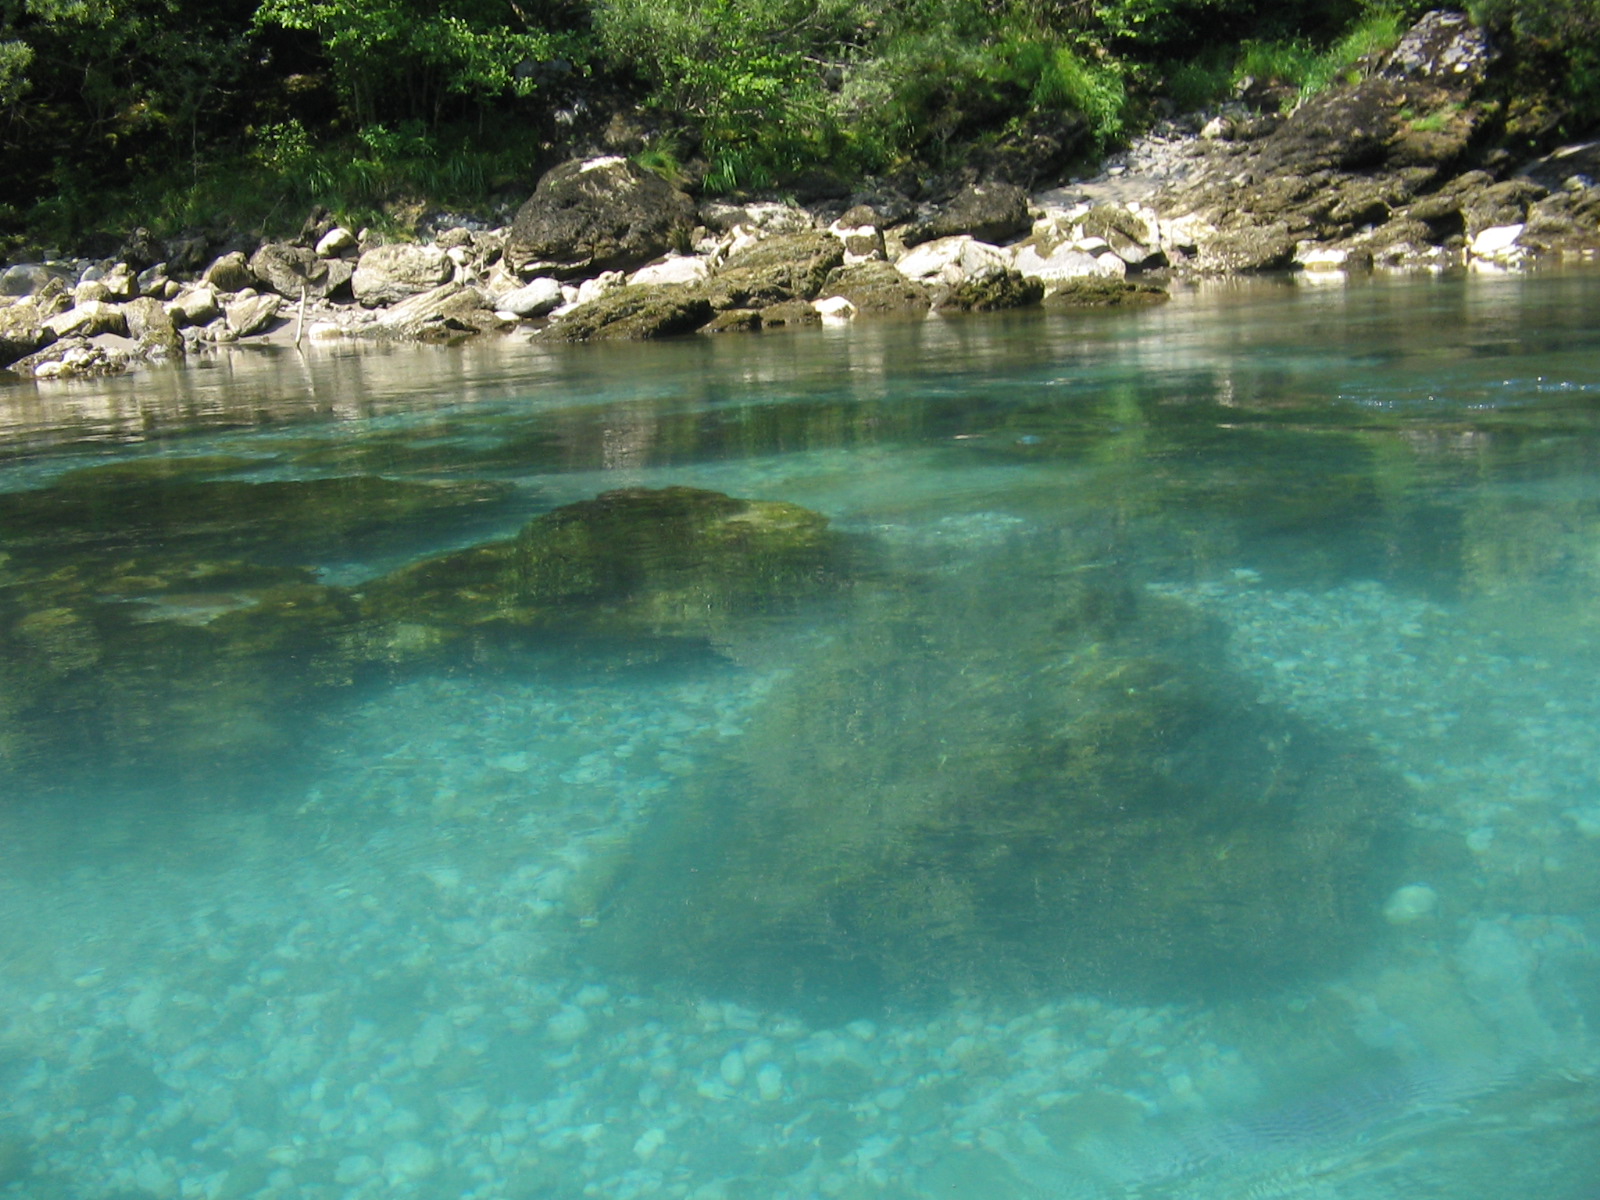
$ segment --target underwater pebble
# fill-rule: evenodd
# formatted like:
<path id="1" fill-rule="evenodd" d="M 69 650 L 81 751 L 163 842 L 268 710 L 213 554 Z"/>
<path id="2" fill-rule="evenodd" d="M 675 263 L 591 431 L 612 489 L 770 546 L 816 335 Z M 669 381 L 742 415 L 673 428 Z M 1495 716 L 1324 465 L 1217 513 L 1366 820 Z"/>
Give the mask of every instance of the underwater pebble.
<path id="1" fill-rule="evenodd" d="M 579 989 L 574 998 L 574 1003 L 580 1007 L 588 1008 L 600 1006 L 606 1004 L 610 998 L 610 992 L 606 986 L 597 984 L 589 984 Z"/>
<path id="2" fill-rule="evenodd" d="M 383 1164 L 384 1177 L 392 1187 L 428 1177 L 438 1169 L 439 1164 L 437 1154 L 430 1148 L 415 1141 L 403 1141 L 394 1144 L 384 1153 Z"/>
<path id="3" fill-rule="evenodd" d="M 666 1135 L 664 1131 L 656 1126 L 645 1131 L 634 1143 L 632 1149 L 634 1155 L 642 1161 L 648 1162 L 659 1150 L 666 1140 Z"/>
<path id="4" fill-rule="evenodd" d="M 1563 814 L 1567 819 L 1571 820 L 1579 833 L 1588 838 L 1600 838 L 1600 805 L 1586 808 L 1566 810 Z"/>
<path id="5" fill-rule="evenodd" d="M 1410 924 L 1432 914 L 1437 907 L 1438 897 L 1434 889 L 1425 884 L 1410 884 L 1397 889 L 1384 904 L 1383 913 L 1385 920 L 1394 925 Z"/>
<path id="6" fill-rule="evenodd" d="M 783 1074 L 780 1065 L 768 1061 L 757 1071 L 756 1082 L 759 1097 L 766 1102 L 773 1102 L 781 1098 L 783 1091 Z"/>
<path id="7" fill-rule="evenodd" d="M 574 1042 L 581 1038 L 590 1030 L 590 1020 L 588 1015 L 583 1009 L 573 1006 L 566 1006 L 546 1021 L 546 1032 L 553 1041 L 564 1043 Z"/>
<path id="8" fill-rule="evenodd" d="M 377 1163 L 368 1155 L 351 1155 L 341 1159 L 336 1167 L 334 1178 L 336 1183 L 348 1185 L 361 1183 L 377 1172 Z"/>
<path id="9" fill-rule="evenodd" d="M 723 1081 L 731 1088 L 736 1088 L 744 1083 L 746 1076 L 746 1065 L 741 1052 L 736 1049 L 730 1051 L 723 1056 L 719 1064 L 719 1073 Z"/>

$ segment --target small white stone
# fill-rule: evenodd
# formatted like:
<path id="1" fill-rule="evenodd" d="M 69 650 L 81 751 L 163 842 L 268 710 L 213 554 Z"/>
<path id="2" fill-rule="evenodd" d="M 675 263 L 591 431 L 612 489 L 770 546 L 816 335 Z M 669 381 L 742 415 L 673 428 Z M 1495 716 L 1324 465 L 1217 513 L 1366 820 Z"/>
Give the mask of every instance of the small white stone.
<path id="1" fill-rule="evenodd" d="M 1487 827 L 1480 827 L 1471 831 L 1466 835 L 1465 840 L 1468 849 L 1475 854 L 1482 854 L 1488 851 L 1494 842 L 1495 836 L 1494 829 Z"/>
<path id="2" fill-rule="evenodd" d="M 316 245 L 315 252 L 319 257 L 328 258 L 337 256 L 347 250 L 355 248 L 357 241 L 355 235 L 342 226 L 336 226 L 323 235 Z"/>
<path id="3" fill-rule="evenodd" d="M 724 1082 L 730 1087 L 737 1088 L 743 1083 L 746 1077 L 746 1066 L 743 1055 L 735 1048 L 724 1055 L 719 1065 L 719 1073 Z"/>
<path id="4" fill-rule="evenodd" d="M 636 1141 L 633 1146 L 633 1154 L 642 1161 L 648 1162 L 658 1151 L 666 1140 L 666 1134 L 662 1129 L 654 1127 L 645 1131 Z"/>
<path id="5" fill-rule="evenodd" d="M 438 1169 L 439 1164 L 437 1154 L 430 1148 L 415 1141 L 402 1141 L 391 1145 L 384 1155 L 383 1167 L 386 1180 L 392 1186 L 415 1180 L 426 1178 Z"/>
<path id="6" fill-rule="evenodd" d="M 552 1040 L 563 1043 L 575 1042 L 589 1031 L 590 1025 L 589 1017 L 583 1009 L 572 1006 L 566 1006 L 546 1021 L 546 1032 Z"/>
<path id="7" fill-rule="evenodd" d="M 1390 924 L 1399 925 L 1412 923 L 1432 914 L 1437 907 L 1438 896 L 1434 889 L 1425 884 L 1410 884 L 1397 889 L 1389 898 L 1383 909 L 1383 915 Z"/>
<path id="8" fill-rule="evenodd" d="M 811 305 L 823 318 L 835 320 L 846 320 L 856 315 L 856 306 L 846 298 L 841 296 L 831 296 L 814 300 Z"/>
<path id="9" fill-rule="evenodd" d="M 1521 247 L 1516 244 L 1525 227 L 1522 223 L 1487 228 L 1481 231 L 1470 240 L 1470 252 L 1473 258 L 1502 262 L 1513 261 L 1521 256 Z"/>
<path id="10" fill-rule="evenodd" d="M 699 257 L 671 255 L 662 261 L 640 268 L 629 277 L 628 282 L 634 285 L 682 285 L 700 282 L 709 275 L 709 267 L 705 259 Z"/>
<path id="11" fill-rule="evenodd" d="M 767 1062 L 757 1071 L 756 1084 L 759 1096 L 764 1102 L 774 1102 L 781 1098 L 783 1091 L 783 1075 L 781 1067 L 777 1063 Z"/>

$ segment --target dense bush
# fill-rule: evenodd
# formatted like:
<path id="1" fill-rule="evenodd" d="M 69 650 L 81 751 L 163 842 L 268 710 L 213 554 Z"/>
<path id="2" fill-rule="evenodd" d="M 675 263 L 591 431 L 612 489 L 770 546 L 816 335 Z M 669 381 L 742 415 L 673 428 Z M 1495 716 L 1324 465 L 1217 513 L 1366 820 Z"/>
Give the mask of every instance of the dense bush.
<path id="1" fill-rule="evenodd" d="M 1562 131 L 1574 137 L 1600 124 L 1600 3 L 1595 0 L 1477 0 L 1468 7 L 1476 21 L 1507 39 L 1516 48 L 1530 75 L 1556 79 L 1568 112 Z"/>
<path id="2" fill-rule="evenodd" d="M 669 169 L 676 158 L 702 157 L 709 189 L 781 184 L 818 165 L 846 175 L 906 166 L 958 167 L 973 151 L 1054 130 L 1067 149 L 1103 151 L 1164 105 L 1195 108 L 1226 98 L 1247 76 L 1289 101 L 1347 75 L 1361 55 L 1389 46 L 1424 5 L 1420 0 L 0 0 L 0 231 L 25 225 L 70 240 L 92 224 L 198 220 L 209 207 L 235 212 L 241 195 L 262 189 L 285 212 L 307 199 L 374 208 L 398 191 L 468 198 L 511 183 L 530 184 L 558 106 L 644 102 L 663 134 L 649 154 Z M 1600 120 L 1600 5 L 1594 0 L 1472 0 L 1473 14 L 1510 48 L 1530 82 L 1558 81 L 1560 132 L 1573 135 Z"/>

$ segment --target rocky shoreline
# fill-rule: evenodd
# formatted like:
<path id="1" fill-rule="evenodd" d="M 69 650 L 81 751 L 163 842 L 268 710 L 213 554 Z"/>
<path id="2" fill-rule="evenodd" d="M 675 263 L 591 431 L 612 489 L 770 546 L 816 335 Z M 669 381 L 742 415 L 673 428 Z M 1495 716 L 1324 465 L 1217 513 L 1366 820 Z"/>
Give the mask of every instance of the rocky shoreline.
<path id="1" fill-rule="evenodd" d="M 992 180 L 915 198 L 888 188 L 817 200 L 699 201 L 672 183 L 617 155 L 573 159 L 548 172 L 508 226 L 441 216 L 414 242 L 389 242 L 313 214 L 297 239 L 220 253 L 197 237 L 156 245 L 138 237 L 111 258 L 14 263 L 0 272 L 0 371 L 40 379 L 105 374 L 240 342 L 296 346 L 355 337 L 445 341 L 498 332 L 564 342 L 750 330 L 879 314 L 993 310 L 1034 304 L 1119 305 L 1161 301 L 1172 279 L 1286 270 L 1332 273 L 1374 270 L 1515 269 L 1554 259 L 1593 259 L 1600 251 L 1600 141 L 1521 161 L 1505 147 L 1503 107 L 1485 89 L 1496 55 L 1486 36 L 1459 13 L 1426 14 L 1394 49 L 1350 80 L 1279 114 L 1270 91 L 1151 131 L 1092 178 L 1034 191 Z"/>

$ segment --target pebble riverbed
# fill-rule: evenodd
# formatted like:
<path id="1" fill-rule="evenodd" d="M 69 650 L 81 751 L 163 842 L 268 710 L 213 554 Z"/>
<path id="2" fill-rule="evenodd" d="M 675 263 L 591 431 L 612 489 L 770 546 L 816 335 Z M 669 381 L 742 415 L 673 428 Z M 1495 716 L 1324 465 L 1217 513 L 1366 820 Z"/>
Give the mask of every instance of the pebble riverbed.
<path id="1" fill-rule="evenodd" d="M 573 941 L 595 919 L 584 876 L 703 760 L 740 732 L 782 667 L 726 667 L 653 679 L 416 679 L 353 702 L 326 735 L 321 773 L 278 805 L 87 830 L 70 853 L 34 844 L 21 816 L 7 832 L 24 865 L 0 881 L 0 1195 L 55 1200 L 286 1198 L 814 1200 L 819 1197 L 1396 1196 L 1423 1185 L 1396 1160 L 1427 1158 L 1432 1184 L 1481 1169 L 1481 1132 L 1532 1125 L 1577 1140 L 1599 1105 L 1589 1024 L 1600 1018 L 1595 908 L 1560 905 L 1600 870 L 1600 704 L 1577 665 L 1493 651 L 1445 606 L 1359 582 L 1320 592 L 1275 589 L 1244 568 L 1218 580 L 1153 587 L 1226 623 L 1235 661 L 1271 701 L 1364 738 L 1416 786 L 1415 825 L 1445 845 L 1429 878 L 1395 878 L 1389 934 L 1358 969 L 1336 983 L 1229 1009 L 1119 1008 L 1089 996 L 1064 996 L 1020 1010 L 971 996 L 936 1012 L 885 1014 L 829 1029 L 717 999 L 630 992 L 584 968 Z M 1334 1067 L 1358 1059 L 1356 1088 Z"/>

